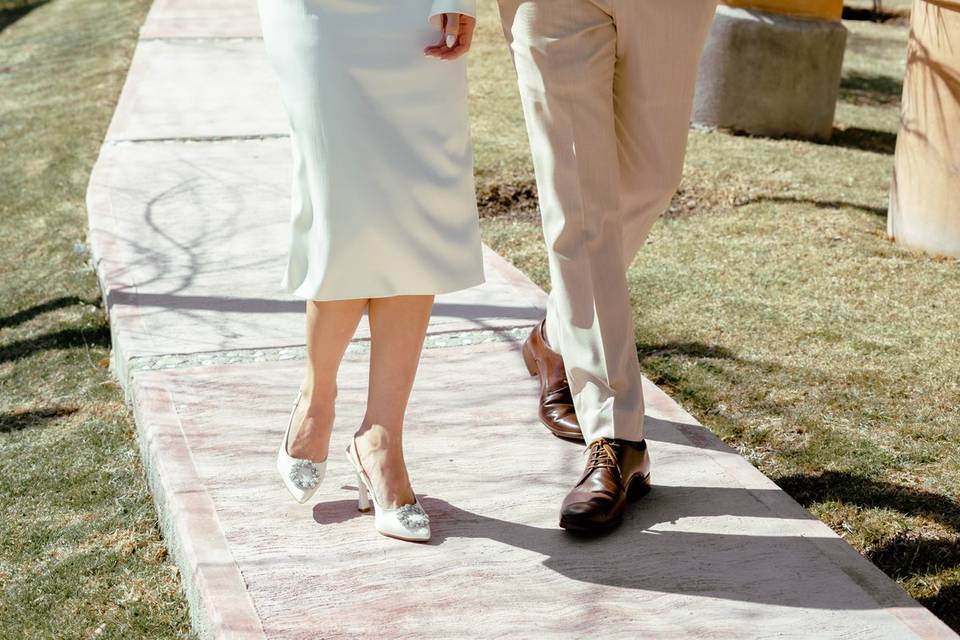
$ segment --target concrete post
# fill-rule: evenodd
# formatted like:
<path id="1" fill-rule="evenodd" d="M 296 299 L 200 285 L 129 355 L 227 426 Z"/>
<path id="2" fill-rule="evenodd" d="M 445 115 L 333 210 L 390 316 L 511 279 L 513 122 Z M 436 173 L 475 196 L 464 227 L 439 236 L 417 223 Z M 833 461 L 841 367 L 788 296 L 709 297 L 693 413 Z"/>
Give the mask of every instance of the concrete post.
<path id="1" fill-rule="evenodd" d="M 826 140 L 831 136 L 847 33 L 840 21 L 843 0 L 728 0 L 717 8 L 717 14 L 701 60 L 692 120 L 698 125 L 726 128 L 758 135 Z"/>
<path id="2" fill-rule="evenodd" d="M 912 9 L 899 133 L 896 146 L 894 172 L 891 184 L 888 219 L 888 233 L 897 243 L 938 255 L 960 257 L 960 0 L 915 0 Z"/>

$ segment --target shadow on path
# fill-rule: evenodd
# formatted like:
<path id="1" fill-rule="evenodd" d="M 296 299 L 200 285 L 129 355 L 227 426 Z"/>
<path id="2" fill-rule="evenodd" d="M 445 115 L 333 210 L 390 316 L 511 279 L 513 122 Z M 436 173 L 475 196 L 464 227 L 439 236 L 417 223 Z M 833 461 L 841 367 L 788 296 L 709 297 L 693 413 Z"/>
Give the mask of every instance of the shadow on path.
<path id="1" fill-rule="evenodd" d="M 898 604 L 880 592 L 871 592 L 876 576 L 860 563 L 841 560 L 854 557 L 851 547 L 839 537 L 818 537 L 816 519 L 777 488 L 657 485 L 656 476 L 651 494 L 628 509 L 622 526 L 607 534 L 594 537 L 573 536 L 556 527 L 544 527 L 478 514 L 431 495 L 419 498 L 433 518 L 434 536 L 429 545 L 462 544 L 464 540 L 490 541 L 543 556 L 542 566 L 577 582 L 644 591 L 708 597 L 731 601 L 832 610 L 870 610 Z M 680 447 L 737 454 L 702 426 L 672 422 L 647 415 L 647 439 L 674 445 L 660 453 L 661 464 L 669 465 L 685 452 Z M 896 495 L 896 488 L 867 485 L 862 502 L 893 503 L 931 514 L 956 511 L 956 504 L 932 493 L 918 500 L 915 494 Z M 320 503 L 313 507 L 314 521 L 321 526 L 332 526 L 360 517 L 354 498 Z M 823 495 L 834 485 L 830 478 L 806 484 L 807 494 L 797 488 L 804 478 L 783 479 L 786 491 L 797 490 L 802 499 Z M 527 513 L 519 503 L 513 513 Z M 343 490 L 356 491 L 355 486 L 343 486 Z M 783 535 L 785 528 L 799 533 Z M 743 535 L 745 528 L 756 534 Z"/>
<path id="2" fill-rule="evenodd" d="M 443 545 L 455 540 L 484 539 L 543 555 L 542 565 L 572 580 L 599 585 L 647 591 L 826 610 L 858 610 L 884 607 L 861 589 L 851 589 L 850 579 L 868 585 L 871 579 L 837 571 L 817 545 L 848 546 L 841 539 L 825 538 L 814 541 L 805 536 L 757 535 L 737 535 L 736 518 L 778 518 L 764 503 L 763 491 L 730 488 L 655 486 L 649 496 L 631 508 L 622 526 L 607 535 L 590 538 L 573 536 L 558 528 L 544 528 L 470 512 L 439 498 L 420 496 L 426 510 L 432 515 L 434 536 L 429 545 Z M 324 527 L 366 515 L 357 512 L 355 500 L 340 500 L 315 505 L 314 520 Z M 696 524 L 711 523 L 710 518 L 722 518 L 723 532 L 670 530 L 688 518 L 708 518 Z M 847 572 L 856 572 L 856 568 L 844 567 Z M 772 495 L 780 491 L 765 490 Z"/>

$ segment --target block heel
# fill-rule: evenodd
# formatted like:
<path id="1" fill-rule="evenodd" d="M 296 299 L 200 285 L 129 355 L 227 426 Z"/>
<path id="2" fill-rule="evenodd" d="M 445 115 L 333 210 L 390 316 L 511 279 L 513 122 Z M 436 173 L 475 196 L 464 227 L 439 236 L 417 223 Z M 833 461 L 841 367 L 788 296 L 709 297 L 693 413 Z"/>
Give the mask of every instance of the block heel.
<path id="1" fill-rule="evenodd" d="M 531 377 L 539 376 L 539 367 L 536 359 L 534 355 L 531 351 L 529 343 L 525 342 L 522 349 L 522 356 L 527 369 Z"/>
<path id="2" fill-rule="evenodd" d="M 356 476 L 358 488 L 358 510 L 362 512 L 366 512 L 370 511 L 371 507 L 367 489 L 359 473 Z"/>
<path id="3" fill-rule="evenodd" d="M 632 502 L 640 499 L 649 493 L 651 489 L 650 476 L 649 473 L 644 476 L 635 477 L 630 483 L 626 491 L 626 497 L 627 501 Z"/>

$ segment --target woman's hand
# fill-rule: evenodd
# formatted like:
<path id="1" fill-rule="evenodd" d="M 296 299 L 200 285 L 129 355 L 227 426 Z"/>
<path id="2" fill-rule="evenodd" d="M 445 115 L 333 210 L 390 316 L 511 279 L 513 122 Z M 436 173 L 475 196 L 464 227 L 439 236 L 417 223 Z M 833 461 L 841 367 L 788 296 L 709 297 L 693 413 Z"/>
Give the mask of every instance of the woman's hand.
<path id="1" fill-rule="evenodd" d="M 467 53 L 471 46 L 477 19 L 470 16 L 457 13 L 443 13 L 441 41 L 424 49 L 425 55 L 445 60 L 453 60 Z"/>

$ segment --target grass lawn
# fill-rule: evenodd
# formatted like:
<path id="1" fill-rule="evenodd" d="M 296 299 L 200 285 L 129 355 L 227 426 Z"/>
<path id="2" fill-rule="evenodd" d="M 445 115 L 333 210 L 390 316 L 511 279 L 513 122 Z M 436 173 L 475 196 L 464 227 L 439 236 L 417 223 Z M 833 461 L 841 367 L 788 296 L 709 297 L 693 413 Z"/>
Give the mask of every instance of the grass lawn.
<path id="1" fill-rule="evenodd" d="M 110 343 L 108 326 L 94 274 L 89 270 L 82 246 L 86 229 L 85 193 L 88 177 L 118 96 L 149 0 L 55 0 L 41 5 L 0 32 L 0 269 L 0 526 L 0 638 L 187 638 L 191 634 L 178 574 L 166 554 L 133 435 L 133 423 L 106 366 Z"/>
<path id="2" fill-rule="evenodd" d="M 898 118 L 907 29 L 903 22 L 852 22 L 832 145 L 692 132 L 684 182 L 670 212 L 656 225 L 650 241 L 629 271 L 637 349 L 645 373 L 708 426 L 954 628 L 960 630 L 960 336 L 960 264 L 903 250 L 885 239 L 885 215 Z M 484 240 L 547 289 L 550 283 L 535 204 L 530 162 L 514 77 L 492 0 L 482 0 L 477 48 L 471 58 L 472 103 Z M 903 2 L 888 2 L 888 8 L 902 8 Z"/>

